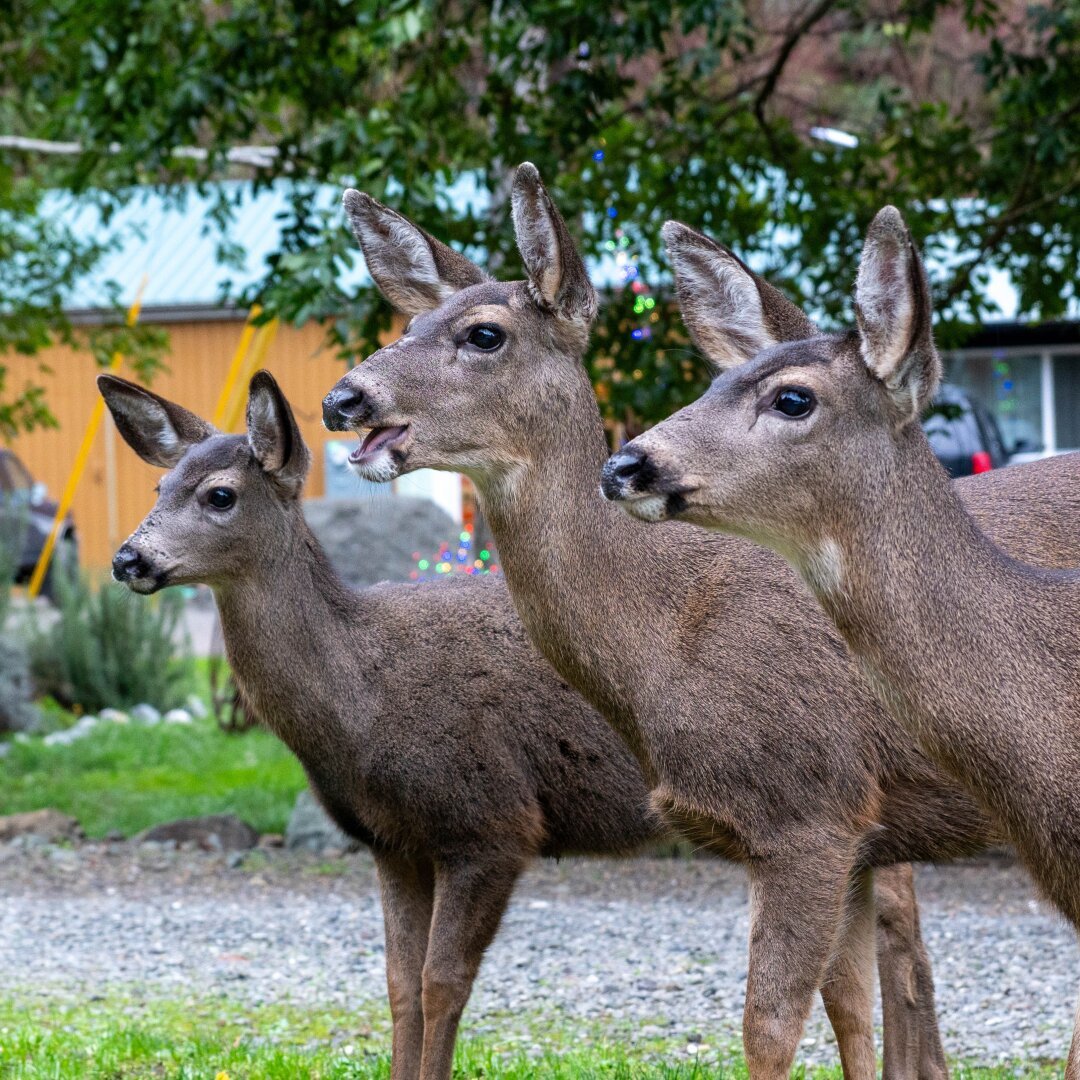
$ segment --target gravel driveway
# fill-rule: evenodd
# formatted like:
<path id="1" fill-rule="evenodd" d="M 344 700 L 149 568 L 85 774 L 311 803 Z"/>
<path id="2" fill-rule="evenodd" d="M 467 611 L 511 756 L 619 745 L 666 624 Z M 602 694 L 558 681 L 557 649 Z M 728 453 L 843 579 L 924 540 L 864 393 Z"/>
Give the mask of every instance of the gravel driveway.
<path id="1" fill-rule="evenodd" d="M 164 994 L 219 993 L 254 1002 L 289 1000 L 305 1004 L 354 1007 L 383 997 L 381 920 L 371 859 L 360 855 L 329 863 L 283 853 L 260 854 L 231 868 L 217 855 L 153 850 L 117 844 L 31 851 L 0 847 L 0 985 L 63 997 L 106 989 Z M 653 860 L 614 863 L 577 861 L 539 865 L 527 877 L 488 956 L 466 1018 L 473 1032 L 519 1025 L 522 1039 L 542 1042 L 546 1017 L 593 1032 L 601 1026 L 619 1037 L 660 1036 L 720 1047 L 738 1038 L 745 975 L 748 906 L 745 876 L 735 867 L 714 861 Z M 920 869 L 918 878 L 925 936 L 935 964 L 942 1024 L 948 1053 L 982 1063 L 1065 1056 L 1080 967 L 1072 931 L 1036 900 L 1023 872 L 1004 862 L 983 864 Z M 836 1051 L 819 1006 L 807 1031 L 801 1060 L 833 1063 Z"/>

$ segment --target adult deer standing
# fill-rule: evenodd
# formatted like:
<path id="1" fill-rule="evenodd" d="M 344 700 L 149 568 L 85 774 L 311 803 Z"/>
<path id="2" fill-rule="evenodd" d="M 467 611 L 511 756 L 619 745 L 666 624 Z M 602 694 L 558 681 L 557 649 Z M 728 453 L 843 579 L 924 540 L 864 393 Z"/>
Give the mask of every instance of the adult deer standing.
<path id="1" fill-rule="evenodd" d="M 99 385 L 123 437 L 143 460 L 171 471 L 162 480 L 156 506 L 114 558 L 114 575 L 140 594 L 183 583 L 207 583 L 214 591 L 234 678 L 259 717 L 300 759 L 319 798 L 343 830 L 370 846 L 378 869 L 385 920 L 387 976 L 393 1024 L 392 1080 L 450 1080 L 457 1025 L 481 961 L 523 868 L 538 855 L 629 853 L 661 835 L 638 766 L 612 731 L 530 648 L 500 581 L 461 578 L 426 586 L 384 585 L 354 593 L 342 584 L 304 520 L 299 497 L 311 459 L 286 401 L 268 372 L 252 378 L 246 436 L 222 434 L 182 407 L 112 375 L 99 376 Z"/>
<path id="2" fill-rule="evenodd" d="M 597 498 L 597 481 L 609 448 L 582 358 L 597 300 L 566 228 L 531 165 L 518 170 L 513 197 L 515 225 L 528 280 L 502 284 L 404 218 L 358 192 L 347 192 L 345 205 L 373 278 L 395 307 L 412 318 L 403 336 L 345 376 L 323 402 L 326 425 L 364 434 L 351 460 L 362 476 L 382 481 L 423 466 L 462 471 L 477 484 L 515 603 L 530 636 L 565 678 L 597 706 L 633 748 L 666 818 L 706 849 L 746 864 L 752 882 L 753 916 L 743 1036 L 753 1077 L 787 1076 L 814 993 L 821 988 L 850 1076 L 874 1071 L 873 1037 L 865 1012 L 868 987 L 853 997 L 835 979 L 843 971 L 866 971 L 870 868 L 912 859 L 945 859 L 981 848 L 994 833 L 969 800 L 884 715 L 836 636 L 781 561 L 748 543 L 699 533 L 676 523 L 650 530 Z M 802 338 L 815 330 L 805 316 L 766 283 L 755 280 L 759 300 L 774 335 Z M 1028 504 L 994 504 L 995 516 L 1021 515 L 1049 494 L 1037 483 L 1027 488 Z M 886 1032 L 886 1062 L 911 1062 L 906 1049 L 891 1045 Z"/>
<path id="3" fill-rule="evenodd" d="M 685 226 L 665 226 L 687 324 L 703 347 L 734 365 L 696 402 L 630 443 L 605 466 L 604 491 L 646 521 L 676 517 L 766 543 L 786 557 L 810 586 L 879 691 L 895 723 L 1004 825 L 1036 883 L 1076 927 L 1080 920 L 1080 572 L 1027 566 L 997 546 L 963 504 L 930 449 L 919 422 L 940 381 L 940 363 L 931 332 L 931 301 L 925 273 L 899 212 L 888 206 L 877 215 L 866 237 L 855 292 L 858 331 L 779 344 L 758 311 L 743 304 L 736 334 L 719 292 L 750 295 L 750 278 L 733 256 Z M 1080 472 L 1067 461 L 1051 466 L 1059 473 L 1054 512 L 1080 505 Z M 1080 1077 L 1080 1034 L 1074 1033 L 1067 1075 Z M 1029 466 L 1006 470 L 1016 493 L 1033 473 Z"/>

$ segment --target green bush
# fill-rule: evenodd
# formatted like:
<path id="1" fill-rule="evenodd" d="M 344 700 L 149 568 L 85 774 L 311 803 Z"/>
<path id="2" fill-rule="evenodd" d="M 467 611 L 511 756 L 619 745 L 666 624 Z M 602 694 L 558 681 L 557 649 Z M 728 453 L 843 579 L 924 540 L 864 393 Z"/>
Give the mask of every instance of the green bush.
<path id="1" fill-rule="evenodd" d="M 109 583 L 95 588 L 82 576 L 58 583 L 57 596 L 59 617 L 44 626 L 40 621 L 30 641 L 32 671 L 38 690 L 77 712 L 97 712 L 106 707 L 126 708 L 145 702 L 163 711 L 181 704 L 192 686 L 193 666 L 188 649 L 177 644 L 183 600 L 177 592 L 165 592 L 151 600 L 131 595 L 125 588 Z"/>

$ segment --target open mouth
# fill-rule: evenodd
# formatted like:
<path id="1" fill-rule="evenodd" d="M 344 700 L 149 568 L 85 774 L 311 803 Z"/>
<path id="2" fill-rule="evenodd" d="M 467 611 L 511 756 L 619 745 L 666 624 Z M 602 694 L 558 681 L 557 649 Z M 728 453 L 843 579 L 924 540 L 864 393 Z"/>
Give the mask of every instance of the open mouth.
<path id="1" fill-rule="evenodd" d="M 348 458 L 351 465 L 362 465 L 371 461 L 382 451 L 389 450 L 401 445 L 408 433 L 408 424 L 384 427 L 372 427 L 364 437 L 358 447 L 352 451 Z"/>

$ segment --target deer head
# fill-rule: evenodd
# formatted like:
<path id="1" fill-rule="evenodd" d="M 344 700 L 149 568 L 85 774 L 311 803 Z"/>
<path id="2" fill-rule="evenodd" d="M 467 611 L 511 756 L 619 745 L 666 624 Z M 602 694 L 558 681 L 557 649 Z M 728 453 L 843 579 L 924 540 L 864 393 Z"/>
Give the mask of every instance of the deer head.
<path id="1" fill-rule="evenodd" d="M 930 295 L 924 271 L 899 211 L 888 206 L 876 215 L 865 240 L 855 291 L 857 330 L 843 335 L 813 335 L 779 343 L 760 291 L 739 263 L 701 235 L 669 222 L 665 229 L 685 318 L 696 340 L 724 370 L 703 397 L 629 443 L 606 464 L 602 481 L 603 494 L 646 521 L 676 518 L 750 537 L 784 552 L 820 543 L 834 525 L 840 500 L 858 507 L 871 505 L 864 495 L 882 471 L 892 469 L 904 442 L 922 436 L 919 420 L 940 379 L 940 363 L 932 340 Z"/>
<path id="2" fill-rule="evenodd" d="M 249 393 L 246 436 L 222 434 L 192 413 L 129 381 L 103 373 L 97 383 L 123 438 L 146 463 L 170 470 L 160 481 L 156 505 L 113 558 L 113 577 L 135 591 L 148 594 L 170 585 L 204 583 L 212 585 L 250 572 L 281 546 L 287 513 L 299 513 L 299 497 L 311 460 L 289 406 L 272 375 L 262 370 L 252 378 Z"/>
<path id="3" fill-rule="evenodd" d="M 516 173 L 512 201 L 517 243 L 528 273 L 525 281 L 491 282 L 479 267 L 367 195 L 350 190 L 343 197 L 346 211 L 375 283 L 397 310 L 411 317 L 401 338 L 375 353 L 341 379 L 323 401 L 324 423 L 332 430 L 356 430 L 364 438 L 349 460 L 360 476 L 381 482 L 422 467 L 464 472 L 475 479 L 505 471 L 530 458 L 538 429 L 558 427 L 560 404 L 585 375 L 580 361 L 596 311 L 596 296 L 564 222 L 531 164 L 523 164 Z"/>

